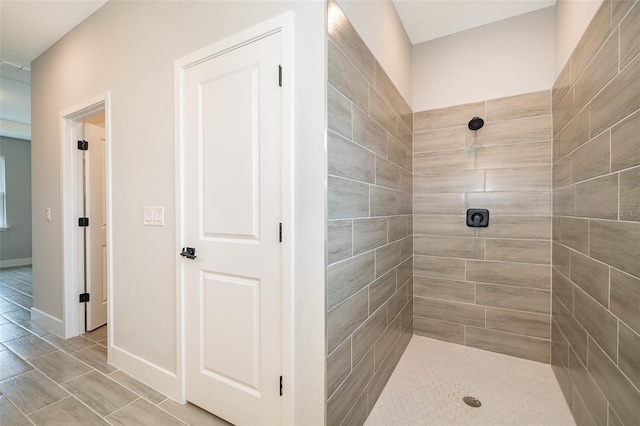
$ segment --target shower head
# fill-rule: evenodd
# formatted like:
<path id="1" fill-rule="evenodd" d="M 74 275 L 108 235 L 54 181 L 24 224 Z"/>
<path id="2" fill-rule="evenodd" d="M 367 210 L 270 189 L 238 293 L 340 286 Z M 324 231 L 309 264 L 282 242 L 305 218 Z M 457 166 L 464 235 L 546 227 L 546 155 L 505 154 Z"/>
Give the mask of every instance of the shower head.
<path id="1" fill-rule="evenodd" d="M 475 131 L 478 130 L 483 127 L 484 123 L 484 120 L 479 117 L 476 116 L 471 119 L 468 124 L 468 128 Z"/>

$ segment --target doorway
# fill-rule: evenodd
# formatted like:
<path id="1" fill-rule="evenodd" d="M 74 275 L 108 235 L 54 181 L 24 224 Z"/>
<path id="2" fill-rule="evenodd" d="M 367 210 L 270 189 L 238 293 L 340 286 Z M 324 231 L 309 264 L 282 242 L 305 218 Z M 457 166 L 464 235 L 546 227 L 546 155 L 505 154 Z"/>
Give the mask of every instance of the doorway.
<path id="1" fill-rule="evenodd" d="M 178 239 L 181 255 L 178 266 L 180 287 L 178 305 L 181 321 L 181 349 L 185 399 L 235 424 L 290 424 L 292 396 L 291 277 L 291 99 L 292 89 L 290 53 L 290 15 L 284 14 L 176 61 L 178 150 Z"/>
<path id="2" fill-rule="evenodd" d="M 63 337 L 68 338 L 93 330 L 108 323 L 110 294 L 111 260 L 110 163 L 110 133 L 109 94 L 105 93 L 60 113 L 61 122 L 62 176 L 63 265 L 64 287 L 64 302 Z"/>

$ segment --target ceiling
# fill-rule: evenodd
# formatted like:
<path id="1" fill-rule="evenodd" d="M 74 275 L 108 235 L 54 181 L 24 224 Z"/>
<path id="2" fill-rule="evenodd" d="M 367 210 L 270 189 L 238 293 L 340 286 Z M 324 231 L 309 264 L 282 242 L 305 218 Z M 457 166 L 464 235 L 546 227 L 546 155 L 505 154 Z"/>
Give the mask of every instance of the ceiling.
<path id="1" fill-rule="evenodd" d="M 551 6 L 556 5 L 556 0 L 392 0 L 412 44 L 416 44 L 484 25 Z"/>
<path id="2" fill-rule="evenodd" d="M 107 0 L 0 0 L 0 95 L 0 134 L 30 139 L 30 65 L 32 61 L 69 31 L 105 4 Z M 546 7 L 555 5 L 556 0 L 392 0 L 412 44 L 416 44 Z M 7 126 L 24 130 L 22 136 L 4 132 Z"/>

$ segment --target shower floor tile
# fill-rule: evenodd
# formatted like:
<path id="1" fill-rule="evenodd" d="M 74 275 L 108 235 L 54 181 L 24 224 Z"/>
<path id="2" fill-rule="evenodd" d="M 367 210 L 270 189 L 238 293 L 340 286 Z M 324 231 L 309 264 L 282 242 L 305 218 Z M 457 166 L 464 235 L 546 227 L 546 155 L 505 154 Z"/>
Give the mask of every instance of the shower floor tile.
<path id="1" fill-rule="evenodd" d="M 413 336 L 411 341 L 364 425 L 463 425 L 576 425 L 549 365 L 440 341 L 420 336 Z M 480 399 L 482 405 L 478 408 L 469 407 L 461 399 L 467 395 Z"/>

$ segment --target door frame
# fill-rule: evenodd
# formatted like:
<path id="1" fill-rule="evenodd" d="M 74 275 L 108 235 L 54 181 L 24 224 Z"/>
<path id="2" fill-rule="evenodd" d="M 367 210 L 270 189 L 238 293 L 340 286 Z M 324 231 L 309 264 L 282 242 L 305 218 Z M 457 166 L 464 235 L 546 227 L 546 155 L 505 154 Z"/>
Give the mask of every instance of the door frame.
<path id="1" fill-rule="evenodd" d="M 175 202 L 176 222 L 176 235 L 174 252 L 176 257 L 176 322 L 178 394 L 181 402 L 186 402 L 186 387 L 185 360 L 186 342 L 185 304 L 184 259 L 178 255 L 182 247 L 186 245 L 184 237 L 184 175 L 183 158 L 184 136 L 183 132 L 184 124 L 181 110 L 184 91 L 184 71 L 188 68 L 211 58 L 216 57 L 277 32 L 281 33 L 281 45 L 283 74 L 282 95 L 282 173 L 281 177 L 283 234 L 282 253 L 282 362 L 285 387 L 282 402 L 283 424 L 292 424 L 294 417 L 294 342 L 293 267 L 294 248 L 293 205 L 294 87 L 293 11 L 288 11 L 221 40 L 174 61 L 175 101 L 175 155 L 176 161 L 175 170 L 176 198 Z"/>
<path id="2" fill-rule="evenodd" d="M 105 159 L 107 234 L 107 275 L 108 297 L 107 327 L 110 332 L 113 308 L 112 303 L 112 261 L 113 235 L 111 206 L 112 202 L 111 109 L 111 92 L 107 91 L 59 112 L 61 155 L 61 213 L 62 237 L 63 327 L 64 339 L 77 336 L 85 332 L 85 320 L 83 307 L 78 301 L 78 295 L 84 292 L 83 261 L 79 255 L 83 251 L 83 230 L 77 226 L 78 209 L 78 201 L 81 196 L 82 164 L 78 162 L 76 142 L 81 135 L 83 119 L 101 113 L 105 114 L 105 137 L 107 146 Z"/>

